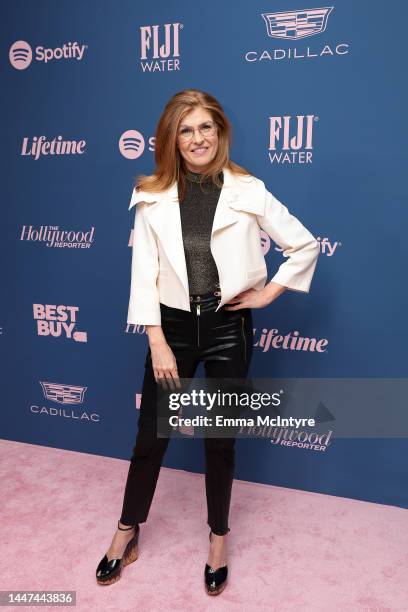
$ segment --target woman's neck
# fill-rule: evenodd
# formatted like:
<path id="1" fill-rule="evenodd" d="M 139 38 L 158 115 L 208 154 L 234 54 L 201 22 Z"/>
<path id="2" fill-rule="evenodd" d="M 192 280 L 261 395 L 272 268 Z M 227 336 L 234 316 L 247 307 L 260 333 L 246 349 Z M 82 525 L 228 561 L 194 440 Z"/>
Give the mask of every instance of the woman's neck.
<path id="1" fill-rule="evenodd" d="M 202 179 L 203 173 L 201 173 L 187 169 L 186 172 L 186 176 L 187 180 L 189 180 L 193 182 L 200 182 Z"/>

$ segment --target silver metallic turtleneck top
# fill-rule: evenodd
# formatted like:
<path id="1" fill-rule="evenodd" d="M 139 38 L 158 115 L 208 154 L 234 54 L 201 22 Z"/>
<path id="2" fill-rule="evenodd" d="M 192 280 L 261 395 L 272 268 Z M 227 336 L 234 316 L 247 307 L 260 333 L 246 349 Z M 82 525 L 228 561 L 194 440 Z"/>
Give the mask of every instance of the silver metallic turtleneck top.
<path id="1" fill-rule="evenodd" d="M 184 199 L 180 203 L 180 213 L 189 287 L 190 294 L 203 294 L 219 289 L 219 282 L 218 271 L 210 249 L 210 243 L 213 220 L 221 189 L 215 186 L 210 177 L 199 185 L 201 174 L 188 171 L 186 177 L 186 191 Z M 223 184 L 223 174 L 221 173 L 220 178 Z"/>

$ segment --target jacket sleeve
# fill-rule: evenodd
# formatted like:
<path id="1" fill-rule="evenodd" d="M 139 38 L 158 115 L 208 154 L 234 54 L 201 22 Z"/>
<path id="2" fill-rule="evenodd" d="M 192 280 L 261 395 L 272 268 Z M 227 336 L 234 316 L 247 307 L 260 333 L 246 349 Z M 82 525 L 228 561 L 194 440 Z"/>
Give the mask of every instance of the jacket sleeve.
<path id="1" fill-rule="evenodd" d="M 265 188 L 265 207 L 262 215 L 257 215 L 258 224 L 283 251 L 283 256 L 289 259 L 282 263 L 270 282 L 275 282 L 290 289 L 308 293 L 316 265 L 319 252 L 319 244 L 312 234 L 302 224 L 295 216 L 289 213 L 288 208 L 284 205 L 271 193 Z"/>
<path id="2" fill-rule="evenodd" d="M 131 269 L 131 279 L 130 296 L 127 319 L 127 323 L 145 325 L 161 325 L 161 316 L 159 295 L 156 283 L 159 269 L 158 251 L 154 232 L 148 223 L 145 216 L 145 209 L 149 204 L 140 201 L 135 207 L 135 219 L 134 224 Z"/>

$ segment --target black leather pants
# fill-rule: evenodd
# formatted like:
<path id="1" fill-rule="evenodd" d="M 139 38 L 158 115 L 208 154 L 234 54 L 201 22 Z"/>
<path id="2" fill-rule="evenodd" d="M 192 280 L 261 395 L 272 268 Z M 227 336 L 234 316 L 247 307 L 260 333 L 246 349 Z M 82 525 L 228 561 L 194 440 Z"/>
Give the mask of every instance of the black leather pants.
<path id="1" fill-rule="evenodd" d="M 176 358 L 179 378 L 193 378 L 199 362 L 203 361 L 206 378 L 246 378 L 252 354 L 253 336 L 252 314 L 250 309 L 225 310 L 225 305 L 215 312 L 219 302 L 214 293 L 197 296 L 190 296 L 191 312 L 177 309 L 161 304 L 162 330 Z M 170 438 L 157 438 L 155 405 L 157 389 L 149 348 L 146 358 L 137 436 L 131 459 L 125 491 L 120 521 L 126 525 L 146 522 L 152 501 L 163 458 Z M 228 520 L 232 485 L 235 463 L 235 437 L 227 438 L 204 438 L 206 466 L 205 480 L 207 504 L 207 522 L 214 534 L 223 535 L 229 531 Z"/>

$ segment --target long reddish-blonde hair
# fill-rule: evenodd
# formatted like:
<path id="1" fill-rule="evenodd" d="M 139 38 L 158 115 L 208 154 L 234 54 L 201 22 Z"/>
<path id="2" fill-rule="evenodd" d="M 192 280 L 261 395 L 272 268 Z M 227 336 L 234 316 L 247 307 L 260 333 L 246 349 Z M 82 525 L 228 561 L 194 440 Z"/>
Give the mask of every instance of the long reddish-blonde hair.
<path id="1" fill-rule="evenodd" d="M 179 124 L 188 113 L 200 106 L 209 112 L 217 126 L 218 136 L 218 150 L 202 179 L 211 176 L 212 180 L 218 187 L 222 186 L 218 177 L 222 169 L 226 166 L 232 173 L 251 176 L 250 172 L 229 159 L 229 152 L 232 136 L 231 125 L 220 103 L 209 93 L 196 89 L 185 89 L 175 94 L 167 103 L 157 125 L 155 136 L 155 159 L 156 167 L 152 175 L 138 175 L 135 180 L 135 186 L 138 191 L 159 192 L 166 190 L 177 180 L 180 201 L 184 198 L 186 166 L 177 146 L 177 135 Z"/>

